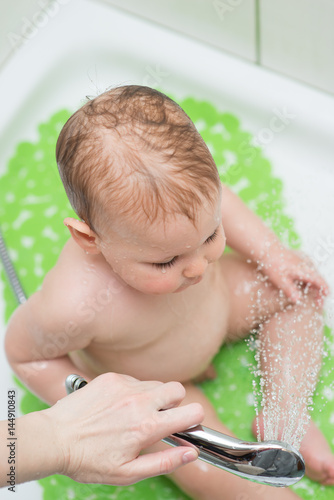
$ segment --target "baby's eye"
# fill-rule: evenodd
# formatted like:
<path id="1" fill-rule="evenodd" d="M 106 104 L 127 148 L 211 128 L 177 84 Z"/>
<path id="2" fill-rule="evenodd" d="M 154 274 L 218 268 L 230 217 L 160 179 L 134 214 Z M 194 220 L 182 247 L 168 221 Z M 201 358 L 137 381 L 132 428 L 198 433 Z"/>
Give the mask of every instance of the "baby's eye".
<path id="1" fill-rule="evenodd" d="M 177 257 L 174 257 L 174 258 L 167 262 L 163 263 L 152 263 L 152 265 L 161 269 L 166 269 L 170 267 L 174 264 L 177 259 Z"/>
<path id="2" fill-rule="evenodd" d="M 205 242 L 205 244 L 209 243 L 215 240 L 217 236 L 218 232 L 217 228 L 212 235 L 208 238 L 207 239 Z"/>

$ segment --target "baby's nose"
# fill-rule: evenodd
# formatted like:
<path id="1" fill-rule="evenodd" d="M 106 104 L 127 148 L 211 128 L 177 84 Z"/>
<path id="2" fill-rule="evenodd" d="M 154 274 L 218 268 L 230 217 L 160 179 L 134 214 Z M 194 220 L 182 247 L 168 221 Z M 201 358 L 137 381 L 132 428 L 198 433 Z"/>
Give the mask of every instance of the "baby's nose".
<path id="1" fill-rule="evenodd" d="M 208 261 L 205 257 L 201 257 L 195 259 L 190 262 L 184 270 L 183 273 L 184 277 L 189 278 L 195 278 L 199 277 L 203 275 L 208 265 Z"/>

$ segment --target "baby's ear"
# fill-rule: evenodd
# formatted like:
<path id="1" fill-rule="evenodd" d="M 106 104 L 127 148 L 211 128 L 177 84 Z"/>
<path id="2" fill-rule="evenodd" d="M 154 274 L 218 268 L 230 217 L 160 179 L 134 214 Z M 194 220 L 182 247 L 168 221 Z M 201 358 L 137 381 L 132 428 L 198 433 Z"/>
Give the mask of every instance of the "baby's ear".
<path id="1" fill-rule="evenodd" d="M 70 232 L 72 237 L 76 242 L 86 253 L 95 254 L 101 253 L 97 244 L 98 238 L 95 232 L 90 228 L 86 222 L 82 221 L 69 217 L 64 219 L 64 223 L 68 228 Z"/>

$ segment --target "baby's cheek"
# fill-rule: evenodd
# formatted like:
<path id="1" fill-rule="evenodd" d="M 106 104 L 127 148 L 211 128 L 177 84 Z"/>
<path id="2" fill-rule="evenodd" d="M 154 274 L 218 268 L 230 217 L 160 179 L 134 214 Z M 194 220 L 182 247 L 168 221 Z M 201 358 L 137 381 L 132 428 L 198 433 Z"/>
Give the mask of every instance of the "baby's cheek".
<path id="1" fill-rule="evenodd" d="M 224 232 L 220 237 L 219 240 L 213 249 L 213 256 L 212 261 L 215 261 L 219 259 L 223 253 L 225 249 L 226 245 L 226 240 Z"/>
<path id="2" fill-rule="evenodd" d="M 159 294 L 170 293 L 174 290 L 176 286 L 173 280 L 167 276 L 163 276 L 165 277 L 152 277 L 147 279 L 145 283 L 145 287 L 147 291 L 146 293 Z"/>

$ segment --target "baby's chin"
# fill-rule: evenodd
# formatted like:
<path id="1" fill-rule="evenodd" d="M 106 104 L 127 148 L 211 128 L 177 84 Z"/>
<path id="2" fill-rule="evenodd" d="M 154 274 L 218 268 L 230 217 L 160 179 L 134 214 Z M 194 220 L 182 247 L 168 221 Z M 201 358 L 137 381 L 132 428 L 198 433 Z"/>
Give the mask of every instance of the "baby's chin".
<path id="1" fill-rule="evenodd" d="M 180 286 L 176 288 L 163 288 L 152 290 L 145 293 L 148 293 L 156 295 L 162 295 L 178 293 L 182 292 L 197 284 L 201 279 L 191 283 L 185 283 Z"/>
<path id="2" fill-rule="evenodd" d="M 188 283 L 187 285 L 183 285 L 176 288 L 175 287 L 157 286 L 141 286 L 135 285 L 131 287 L 135 289 L 136 290 L 144 294 L 151 295 L 166 295 L 174 293 L 178 293 L 181 292 L 186 289 L 190 286 Z"/>

